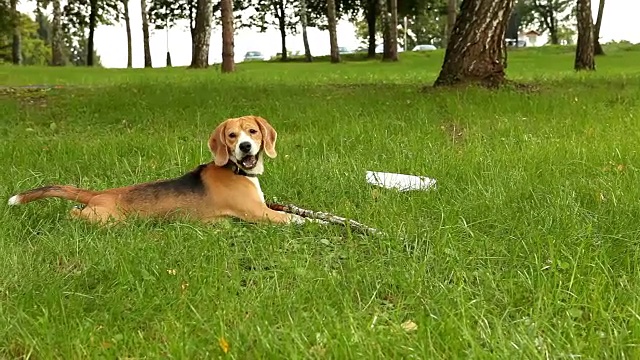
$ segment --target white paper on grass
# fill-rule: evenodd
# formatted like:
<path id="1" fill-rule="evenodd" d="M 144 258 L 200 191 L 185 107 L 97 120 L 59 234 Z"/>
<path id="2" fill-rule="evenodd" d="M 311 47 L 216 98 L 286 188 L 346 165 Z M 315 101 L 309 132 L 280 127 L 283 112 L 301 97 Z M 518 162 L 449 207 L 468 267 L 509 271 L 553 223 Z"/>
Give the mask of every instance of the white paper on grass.
<path id="1" fill-rule="evenodd" d="M 366 180 L 368 183 L 386 188 L 395 189 L 400 191 L 419 190 L 427 190 L 436 186 L 436 180 L 427 177 L 393 173 L 368 171 L 366 173 Z"/>

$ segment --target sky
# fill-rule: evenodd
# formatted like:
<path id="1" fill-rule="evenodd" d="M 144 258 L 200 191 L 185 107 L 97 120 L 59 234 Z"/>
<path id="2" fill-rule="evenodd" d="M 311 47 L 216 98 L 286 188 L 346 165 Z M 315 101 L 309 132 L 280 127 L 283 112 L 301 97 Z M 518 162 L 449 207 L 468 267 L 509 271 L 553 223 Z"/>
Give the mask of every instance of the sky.
<path id="1" fill-rule="evenodd" d="M 640 23 L 636 20 L 640 12 L 640 0 L 606 0 L 601 30 L 601 42 L 626 40 L 640 44 Z M 183 66 L 191 64 L 191 40 L 187 22 L 182 22 L 168 32 L 162 30 L 151 30 L 150 43 L 153 67 L 162 67 L 166 65 L 167 44 L 170 51 L 173 66 Z M 101 25 L 96 29 L 95 38 L 96 50 L 100 57 L 103 66 L 109 68 L 126 68 L 127 53 L 126 26 L 122 23 L 110 26 Z M 240 63 L 247 51 L 260 51 L 269 56 L 273 56 L 282 49 L 279 31 L 274 28 L 263 33 L 250 29 L 237 29 L 235 35 L 235 60 Z M 129 6 L 133 48 L 133 67 L 138 68 L 143 67 L 142 31 L 139 1 L 130 1 Z M 321 31 L 315 28 L 308 28 L 308 36 L 312 55 L 329 55 L 329 31 Z M 354 49 L 362 44 L 355 34 L 355 26 L 343 19 L 338 22 L 337 32 L 339 45 Z M 221 30 L 218 25 L 212 28 L 209 63 L 220 62 L 222 47 Z M 286 39 L 287 49 L 291 51 L 303 51 L 302 34 L 292 35 L 288 34 Z M 35 9 L 35 1 L 22 0 L 19 5 L 19 11 L 32 14 Z M 598 0 L 592 0 L 593 15 L 597 14 Z M 544 39 L 540 38 L 538 43 L 542 43 Z"/>

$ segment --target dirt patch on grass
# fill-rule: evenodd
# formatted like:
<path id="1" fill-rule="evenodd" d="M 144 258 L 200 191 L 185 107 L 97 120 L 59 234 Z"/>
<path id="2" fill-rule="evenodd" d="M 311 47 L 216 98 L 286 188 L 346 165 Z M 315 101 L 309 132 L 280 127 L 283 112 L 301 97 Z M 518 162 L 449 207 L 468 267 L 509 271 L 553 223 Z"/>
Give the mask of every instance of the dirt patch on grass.
<path id="1" fill-rule="evenodd" d="M 455 122 L 446 122 L 439 127 L 444 132 L 447 137 L 454 145 L 463 143 L 466 138 L 467 133 L 467 129 L 462 125 Z"/>
<path id="2" fill-rule="evenodd" d="M 85 268 L 80 262 L 72 259 L 67 259 L 63 257 L 58 257 L 57 262 L 54 267 L 55 270 L 60 273 L 66 275 L 76 275 L 81 273 Z"/>
<path id="3" fill-rule="evenodd" d="M 63 88 L 59 86 L 21 86 L 19 87 L 0 87 L 0 98 L 13 99 L 23 108 L 34 109 L 42 109 L 50 106 L 52 90 Z"/>

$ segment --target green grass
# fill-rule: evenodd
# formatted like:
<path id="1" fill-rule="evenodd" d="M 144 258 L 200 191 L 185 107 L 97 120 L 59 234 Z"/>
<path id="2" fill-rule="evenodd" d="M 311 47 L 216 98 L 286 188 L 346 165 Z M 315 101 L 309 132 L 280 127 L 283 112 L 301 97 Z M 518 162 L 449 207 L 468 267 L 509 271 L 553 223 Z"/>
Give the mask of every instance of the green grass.
<path id="1" fill-rule="evenodd" d="M 539 92 L 489 91 L 478 88 L 419 92 L 421 85 L 433 83 L 441 65 L 442 53 L 402 54 L 400 63 L 359 62 L 299 64 L 240 64 L 236 74 L 178 69 L 129 70 L 24 68 L 0 67 L 0 84 L 61 84 L 69 87 L 42 92 L 5 93 L 0 99 L 0 162 L 0 193 L 5 200 L 16 191 L 52 183 L 71 184 L 98 189 L 175 176 L 211 159 L 205 144 L 210 131 L 224 118 L 248 114 L 264 115 L 279 131 L 278 158 L 268 161 L 261 182 L 265 197 L 348 216 L 389 233 L 384 237 L 362 237 L 337 227 L 253 225 L 231 220 L 213 228 L 194 223 L 133 220 L 125 225 L 105 229 L 68 218 L 69 202 L 53 199 L 13 208 L 0 206 L 0 359 L 27 356 L 38 359 L 113 358 L 358 358 L 502 358 L 635 358 L 640 356 L 640 187 L 640 130 L 640 52 L 619 50 L 597 59 L 597 74 L 574 74 L 572 52 L 529 50 L 510 52 L 508 77 L 541 84 Z M 366 169 L 431 176 L 439 181 L 437 191 L 404 193 L 372 187 L 363 181 Z M 410 319 L 419 329 L 407 333 L 400 325 Z M 221 337 L 231 346 L 225 356 L 218 341 Z"/>

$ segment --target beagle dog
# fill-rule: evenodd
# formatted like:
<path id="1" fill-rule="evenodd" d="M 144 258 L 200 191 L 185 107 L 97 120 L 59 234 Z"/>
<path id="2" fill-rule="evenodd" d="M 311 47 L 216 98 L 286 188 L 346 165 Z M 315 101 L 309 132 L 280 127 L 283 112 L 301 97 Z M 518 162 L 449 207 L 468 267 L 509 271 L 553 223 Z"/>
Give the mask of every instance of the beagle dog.
<path id="1" fill-rule="evenodd" d="M 218 125 L 209 138 L 208 146 L 214 158 L 212 162 L 200 165 L 193 170 L 177 178 L 157 181 L 98 191 L 77 188 L 72 186 L 54 185 L 37 188 L 14 195 L 8 201 L 8 205 L 18 205 L 45 198 L 56 197 L 78 202 L 86 206 L 71 209 L 72 216 L 103 224 L 112 221 L 121 221 L 130 215 L 166 218 L 186 217 L 204 222 L 214 222 L 226 217 L 234 217 L 250 222 L 291 223 L 303 223 L 311 220 L 297 215 L 272 210 L 267 206 L 257 177 L 264 172 L 264 155 L 274 159 L 277 155 L 275 148 L 277 134 L 275 130 L 264 118 L 255 115 L 228 119 Z"/>

